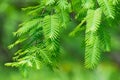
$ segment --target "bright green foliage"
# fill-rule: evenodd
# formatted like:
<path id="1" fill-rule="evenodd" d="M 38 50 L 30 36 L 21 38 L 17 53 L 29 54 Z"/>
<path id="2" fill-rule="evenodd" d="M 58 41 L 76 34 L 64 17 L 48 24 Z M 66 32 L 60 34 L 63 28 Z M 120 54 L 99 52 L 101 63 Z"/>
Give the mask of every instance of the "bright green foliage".
<path id="1" fill-rule="evenodd" d="M 110 26 L 117 26 L 119 25 L 120 17 L 119 18 L 120 11 L 119 7 L 120 3 L 119 0 L 68 0 L 40 0 L 40 5 L 33 7 L 23 8 L 23 10 L 27 12 L 28 18 L 25 22 L 21 24 L 19 29 L 13 34 L 19 38 L 16 42 L 9 46 L 9 48 L 11 48 L 20 43 L 21 43 L 25 44 L 16 52 L 14 59 L 15 62 L 5 64 L 8 66 L 12 66 L 21 67 L 19 66 L 35 67 L 39 69 L 41 65 L 45 64 L 53 67 L 53 66 L 57 67 L 57 63 L 60 58 L 59 59 L 62 49 L 61 43 L 60 41 L 62 37 L 61 33 L 63 33 L 64 29 L 69 29 L 70 22 L 78 25 L 75 28 L 70 34 L 72 37 L 76 35 L 76 33 L 83 31 L 84 33 L 85 38 L 82 44 L 80 45 L 84 44 L 85 48 L 85 67 L 90 69 L 96 67 L 100 59 L 100 56 L 102 52 L 110 51 L 110 38 L 108 29 L 113 28 Z M 83 37 L 81 36 L 77 36 L 81 38 Z M 110 23 L 113 22 L 115 23 Z"/>
<path id="2" fill-rule="evenodd" d="M 87 21 L 86 30 L 86 43 L 85 56 L 86 62 L 85 63 L 86 67 L 91 68 L 91 66 L 95 66 L 93 65 L 97 64 L 98 61 L 100 56 L 100 46 L 99 48 L 100 44 L 99 46 L 99 41 L 97 33 L 97 31 L 99 27 L 101 20 L 101 9 L 99 8 L 95 10 L 88 10 L 87 17 L 86 23 Z"/>
<path id="3" fill-rule="evenodd" d="M 86 33 L 91 32 L 93 33 L 97 31 L 99 27 L 101 20 L 101 9 L 99 8 L 95 10 L 88 10 L 87 16 L 86 19 L 87 24 L 86 27 Z"/>
<path id="4" fill-rule="evenodd" d="M 59 38 L 59 31 L 60 33 L 59 29 L 60 31 L 59 27 L 59 23 L 60 25 L 59 20 L 57 15 L 49 15 L 51 16 L 46 16 L 43 21 L 43 27 L 44 25 L 43 29 L 45 37 L 45 39 L 51 39 L 53 41 L 58 38 Z"/>
<path id="5" fill-rule="evenodd" d="M 67 7 L 68 9 L 68 4 L 67 0 L 58 0 L 58 4 L 59 8 L 65 10 Z"/>
<path id="6" fill-rule="evenodd" d="M 114 7 L 112 1 L 106 0 L 97 0 L 101 7 L 105 15 L 108 17 L 114 18 L 115 13 L 114 12 Z"/>
<path id="7" fill-rule="evenodd" d="M 14 35 L 19 36 L 26 34 L 26 32 L 28 32 L 37 25 L 40 21 L 39 17 L 38 19 L 34 19 L 28 22 L 26 22 L 20 25 L 21 26 L 22 26 L 18 31 L 14 33 Z"/>

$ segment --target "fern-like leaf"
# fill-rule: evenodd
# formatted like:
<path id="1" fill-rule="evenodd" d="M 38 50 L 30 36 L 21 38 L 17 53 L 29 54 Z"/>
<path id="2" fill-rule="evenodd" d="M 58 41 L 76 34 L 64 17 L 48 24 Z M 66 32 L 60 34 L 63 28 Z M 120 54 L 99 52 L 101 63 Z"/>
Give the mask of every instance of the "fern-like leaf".
<path id="1" fill-rule="evenodd" d="M 101 13 L 102 13 L 100 8 L 99 8 L 95 10 L 88 10 L 87 16 L 86 20 L 87 18 L 87 26 L 86 33 L 89 32 L 95 32 L 98 28 L 100 24 L 101 20 Z"/>
<path id="2" fill-rule="evenodd" d="M 47 17 L 46 15 L 43 21 L 43 30 L 45 38 L 45 42 L 47 46 L 46 48 L 49 53 L 51 53 L 51 55 L 56 55 L 56 53 L 59 53 L 59 46 L 60 48 L 59 44 L 60 32 L 60 23 L 57 15 L 48 15 Z"/>
<path id="3" fill-rule="evenodd" d="M 86 48 L 85 48 L 85 66 L 86 68 L 90 68 L 91 69 L 91 68 L 94 68 L 98 63 L 100 56 L 101 51 L 100 51 L 99 40 L 97 36 L 95 33 L 91 33 L 86 35 L 86 37 L 91 37 L 91 38 L 88 38 L 88 40 L 87 41 L 89 40 L 93 42 L 90 44 L 89 43 L 86 43 Z M 87 38 L 86 39 L 87 39 Z"/>
<path id="4" fill-rule="evenodd" d="M 40 22 L 41 21 L 40 18 L 36 18 L 38 19 L 34 19 L 28 22 L 22 24 L 19 26 L 23 26 L 21 27 L 15 32 L 14 33 L 15 36 L 20 36 L 26 33 L 27 32 L 28 32 L 33 28 L 37 26 Z"/>
<path id="5" fill-rule="evenodd" d="M 85 0 L 84 8 L 89 9 L 94 7 L 94 3 L 96 3 L 92 0 Z"/>
<path id="6" fill-rule="evenodd" d="M 111 1 L 107 0 L 97 0 L 103 11 L 106 16 L 114 19 L 115 14 L 114 9 L 114 7 Z"/>
<path id="7" fill-rule="evenodd" d="M 58 5 L 61 9 L 66 10 L 64 9 L 68 8 L 68 4 L 67 0 L 58 0 Z"/>
<path id="8" fill-rule="evenodd" d="M 46 41 L 48 39 L 49 39 L 53 40 L 58 38 L 59 36 L 59 29 L 60 31 L 59 26 L 60 23 L 59 22 L 58 16 L 54 15 L 48 15 L 47 17 L 46 15 L 43 21 L 43 29 Z"/>
<path id="9" fill-rule="evenodd" d="M 58 19 L 60 19 L 61 27 L 66 28 L 68 23 L 69 23 L 70 20 L 69 15 L 68 13 L 63 10 L 61 10 L 59 14 L 60 18 Z"/>
<path id="10" fill-rule="evenodd" d="M 95 67 L 95 66 L 98 62 L 100 54 L 99 41 L 97 34 L 97 31 L 99 27 L 101 20 L 101 9 L 99 8 L 95 10 L 89 10 L 87 16 L 87 22 L 86 31 L 86 35 L 85 39 L 86 41 L 85 56 L 85 65 L 87 68 L 91 68 Z"/>

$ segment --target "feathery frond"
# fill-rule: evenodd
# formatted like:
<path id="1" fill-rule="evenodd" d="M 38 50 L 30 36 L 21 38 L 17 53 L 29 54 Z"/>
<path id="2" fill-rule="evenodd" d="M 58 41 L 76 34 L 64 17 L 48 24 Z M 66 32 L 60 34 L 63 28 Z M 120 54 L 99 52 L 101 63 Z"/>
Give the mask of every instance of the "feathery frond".
<path id="1" fill-rule="evenodd" d="M 85 65 L 87 68 L 91 68 L 95 67 L 99 60 L 100 54 L 100 49 L 98 43 L 99 45 L 99 39 L 98 38 L 97 31 L 100 25 L 101 19 L 101 9 L 99 8 L 95 10 L 89 10 L 87 16 L 87 22 L 86 31 L 86 35 L 85 39 L 86 41 L 85 56 Z"/>
<path id="2" fill-rule="evenodd" d="M 38 19 L 34 19 L 28 22 L 26 22 L 20 25 L 21 26 L 23 26 L 19 28 L 18 31 L 14 32 L 15 37 L 16 36 L 20 36 L 26 33 L 27 32 L 28 32 L 39 24 L 41 20 L 39 19 L 41 18 L 36 18 Z"/>
<path id="3" fill-rule="evenodd" d="M 63 28 L 70 30 L 70 29 L 75 27 L 75 28 L 70 34 L 70 36 L 75 36 L 80 31 L 79 36 L 84 43 L 83 46 L 85 47 L 79 48 L 84 50 L 85 54 L 85 67 L 90 69 L 95 67 L 99 62 L 99 60 L 101 52 L 110 51 L 110 37 L 108 33 L 107 32 L 107 27 L 112 28 L 109 26 L 118 26 L 120 22 L 120 20 L 118 16 L 120 15 L 120 4 L 119 0 L 39 0 L 40 4 L 37 6 L 33 7 L 23 8 L 24 11 L 27 12 L 28 17 L 27 21 L 21 24 L 20 27 L 14 34 L 17 38 L 17 39 L 14 43 L 9 46 L 9 48 L 12 48 L 17 45 L 23 43 L 22 47 L 15 53 L 15 57 L 13 57 L 14 62 L 5 64 L 8 66 L 13 66 L 18 67 L 22 66 L 31 67 L 36 67 L 37 69 L 41 69 L 40 68 L 43 64 L 53 66 L 57 64 L 57 60 L 59 60 L 60 54 L 62 50 L 60 39 L 63 38 L 64 32 L 62 34 Z M 84 34 L 81 34 L 81 30 L 82 32 Z"/>
<path id="4" fill-rule="evenodd" d="M 93 32 L 97 31 L 97 30 L 99 27 L 101 20 L 101 13 L 102 13 L 100 8 L 99 8 L 95 10 L 88 10 L 87 17 L 86 16 L 87 23 L 87 25 L 86 28 L 87 26 L 86 33 L 89 32 Z"/>
<path id="5" fill-rule="evenodd" d="M 63 9 L 63 10 L 67 9 L 68 5 L 68 4 L 67 0 L 58 0 L 58 4 L 59 8 Z"/>
<path id="6" fill-rule="evenodd" d="M 107 0 L 97 0 L 99 4 L 100 5 L 102 10 L 107 17 L 109 18 L 109 17 L 114 19 L 115 14 L 114 9 L 114 7 L 111 1 Z"/>
<path id="7" fill-rule="evenodd" d="M 89 9 L 94 7 L 95 2 L 92 0 L 85 0 L 84 7 L 84 8 Z"/>
<path id="8" fill-rule="evenodd" d="M 47 15 L 49 16 L 45 16 L 45 18 L 43 20 L 43 29 L 45 37 L 46 40 L 50 39 L 53 40 L 57 39 L 59 36 L 59 23 L 60 25 L 59 21 L 58 16 L 54 15 Z"/>
<path id="9" fill-rule="evenodd" d="M 93 68 L 98 64 L 101 52 L 100 49 L 98 36 L 94 33 L 88 33 L 86 36 L 86 42 L 85 55 L 85 67 L 87 68 L 91 68 L 89 69 Z M 90 42 L 91 41 L 90 45 L 88 42 Z"/>

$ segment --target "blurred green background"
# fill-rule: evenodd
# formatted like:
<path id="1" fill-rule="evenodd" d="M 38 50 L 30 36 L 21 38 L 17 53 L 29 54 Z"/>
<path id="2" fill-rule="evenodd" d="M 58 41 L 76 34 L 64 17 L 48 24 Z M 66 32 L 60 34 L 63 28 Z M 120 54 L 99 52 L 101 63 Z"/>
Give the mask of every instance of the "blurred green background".
<path id="1" fill-rule="evenodd" d="M 48 67 L 44 66 L 40 69 L 42 70 L 29 70 L 29 74 L 25 79 L 22 75 L 21 72 L 19 72 L 17 68 L 13 68 L 4 66 L 5 63 L 8 62 L 12 61 L 12 57 L 14 52 L 20 47 L 18 46 L 11 50 L 8 49 L 8 45 L 9 45 L 15 41 L 16 39 L 14 38 L 12 33 L 18 29 L 18 24 L 20 24 L 26 17 L 25 13 L 20 9 L 25 7 L 37 5 L 39 0 L 0 0 L 0 80 L 120 80 L 120 25 L 116 27 L 110 31 L 112 48 L 111 52 L 102 54 L 101 60 L 99 65 L 98 66 L 98 67 L 93 70 L 88 70 L 84 68 L 84 63 L 83 65 L 84 59 L 84 54 L 80 52 L 84 52 L 79 49 L 79 47 L 81 47 L 79 43 L 80 39 L 79 37 L 72 38 L 68 36 L 68 35 L 71 30 L 66 30 L 64 34 L 64 41 L 62 44 L 63 46 L 66 50 L 65 54 L 62 57 L 62 59 L 59 66 L 60 66 L 59 69 L 55 69 L 54 71 L 50 70 Z"/>

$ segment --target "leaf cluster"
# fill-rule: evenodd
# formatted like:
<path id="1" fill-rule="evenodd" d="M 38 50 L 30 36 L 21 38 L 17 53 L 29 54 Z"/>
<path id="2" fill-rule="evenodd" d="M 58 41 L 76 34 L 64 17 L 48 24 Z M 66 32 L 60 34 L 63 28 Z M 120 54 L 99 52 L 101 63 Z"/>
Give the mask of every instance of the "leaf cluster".
<path id="1" fill-rule="evenodd" d="M 77 32 L 79 32 L 84 31 L 85 33 L 84 34 L 85 38 L 83 42 L 85 47 L 85 67 L 90 69 L 95 67 L 98 63 L 102 52 L 110 51 L 110 44 L 109 28 L 111 28 L 115 26 L 117 26 L 120 21 L 119 17 L 120 11 L 119 7 L 120 3 L 119 0 L 40 0 L 40 4 L 38 6 L 23 8 L 23 9 L 26 13 L 28 17 L 28 19 L 20 25 L 20 28 L 13 34 L 19 39 L 14 43 L 8 47 L 11 48 L 21 43 L 25 43 L 24 44 L 15 54 L 14 61 L 16 62 L 5 64 L 8 66 L 17 66 L 15 67 L 21 66 L 25 66 L 32 67 L 36 66 L 37 70 L 41 64 L 44 64 L 52 66 L 56 66 L 57 62 L 59 59 L 59 57 L 62 52 L 62 48 L 60 44 L 60 40 L 62 36 L 61 33 L 62 33 L 62 29 L 69 29 L 69 22 L 72 22 L 78 24 L 75 28 L 70 34 L 70 36 L 75 36 Z M 114 23 L 110 22 L 114 21 Z M 83 38 L 80 36 L 79 36 L 79 37 Z"/>

